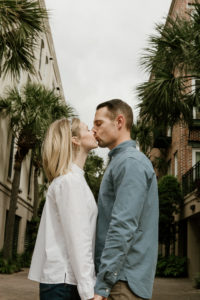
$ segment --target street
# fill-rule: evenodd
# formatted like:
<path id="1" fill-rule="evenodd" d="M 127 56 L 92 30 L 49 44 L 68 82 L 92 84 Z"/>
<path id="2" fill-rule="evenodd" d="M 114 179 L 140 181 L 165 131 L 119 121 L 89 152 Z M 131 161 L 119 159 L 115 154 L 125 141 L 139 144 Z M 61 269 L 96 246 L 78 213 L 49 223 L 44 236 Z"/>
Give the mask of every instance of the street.
<path id="1" fill-rule="evenodd" d="M 38 293 L 38 283 L 34 282 L 27 279 L 28 269 L 24 269 L 23 271 L 10 275 L 6 275 L 0 274 L 0 300 L 39 300 Z M 200 290 L 194 289 L 192 280 L 186 279 L 170 279 L 156 278 L 154 288 L 153 296 L 152 300 L 200 300 Z"/>

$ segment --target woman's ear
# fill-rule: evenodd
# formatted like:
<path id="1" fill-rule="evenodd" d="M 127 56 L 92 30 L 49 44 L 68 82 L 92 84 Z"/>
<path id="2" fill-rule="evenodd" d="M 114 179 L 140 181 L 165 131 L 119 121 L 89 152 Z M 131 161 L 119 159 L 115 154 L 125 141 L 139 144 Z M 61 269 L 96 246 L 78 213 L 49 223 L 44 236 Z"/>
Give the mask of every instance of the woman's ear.
<path id="1" fill-rule="evenodd" d="M 80 146 L 80 142 L 78 138 L 79 137 L 73 136 L 72 136 L 72 144 L 76 146 Z"/>

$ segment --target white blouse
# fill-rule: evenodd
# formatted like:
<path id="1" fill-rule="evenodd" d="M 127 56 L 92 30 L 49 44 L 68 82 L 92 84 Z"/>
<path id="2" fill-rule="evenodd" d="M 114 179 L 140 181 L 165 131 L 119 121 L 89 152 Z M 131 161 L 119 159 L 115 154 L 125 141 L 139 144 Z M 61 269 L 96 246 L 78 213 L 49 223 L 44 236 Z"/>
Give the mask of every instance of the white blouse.
<path id="1" fill-rule="evenodd" d="M 84 171 L 74 164 L 70 172 L 65 175 L 60 176 L 54 179 L 50 185 L 47 192 L 46 200 L 41 219 L 36 242 L 28 278 L 35 281 L 52 284 L 61 283 L 66 283 L 76 285 L 82 300 L 93 298 L 94 294 L 95 275 L 94 264 L 94 254 L 97 208 L 93 195 L 84 178 Z"/>

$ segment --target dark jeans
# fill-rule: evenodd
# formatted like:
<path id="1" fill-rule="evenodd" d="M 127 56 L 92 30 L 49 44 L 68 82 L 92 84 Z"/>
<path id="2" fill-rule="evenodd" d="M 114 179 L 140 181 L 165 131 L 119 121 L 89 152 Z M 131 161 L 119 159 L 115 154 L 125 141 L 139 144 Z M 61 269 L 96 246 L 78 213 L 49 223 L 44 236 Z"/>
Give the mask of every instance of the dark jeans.
<path id="1" fill-rule="evenodd" d="M 48 284 L 40 283 L 40 300 L 80 300 L 80 297 L 78 293 L 77 286 L 63 283 L 59 284 Z"/>

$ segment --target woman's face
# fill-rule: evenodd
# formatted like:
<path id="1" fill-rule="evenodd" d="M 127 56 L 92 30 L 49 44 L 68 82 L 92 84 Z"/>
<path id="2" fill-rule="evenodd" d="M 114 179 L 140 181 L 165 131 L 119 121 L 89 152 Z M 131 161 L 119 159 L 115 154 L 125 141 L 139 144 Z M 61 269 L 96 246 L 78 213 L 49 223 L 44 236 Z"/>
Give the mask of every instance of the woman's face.
<path id="1" fill-rule="evenodd" d="M 94 136 L 94 132 L 90 130 L 88 130 L 88 126 L 85 123 L 81 122 L 80 123 L 80 147 L 82 147 L 87 152 L 93 149 L 98 147 L 98 144 Z"/>

